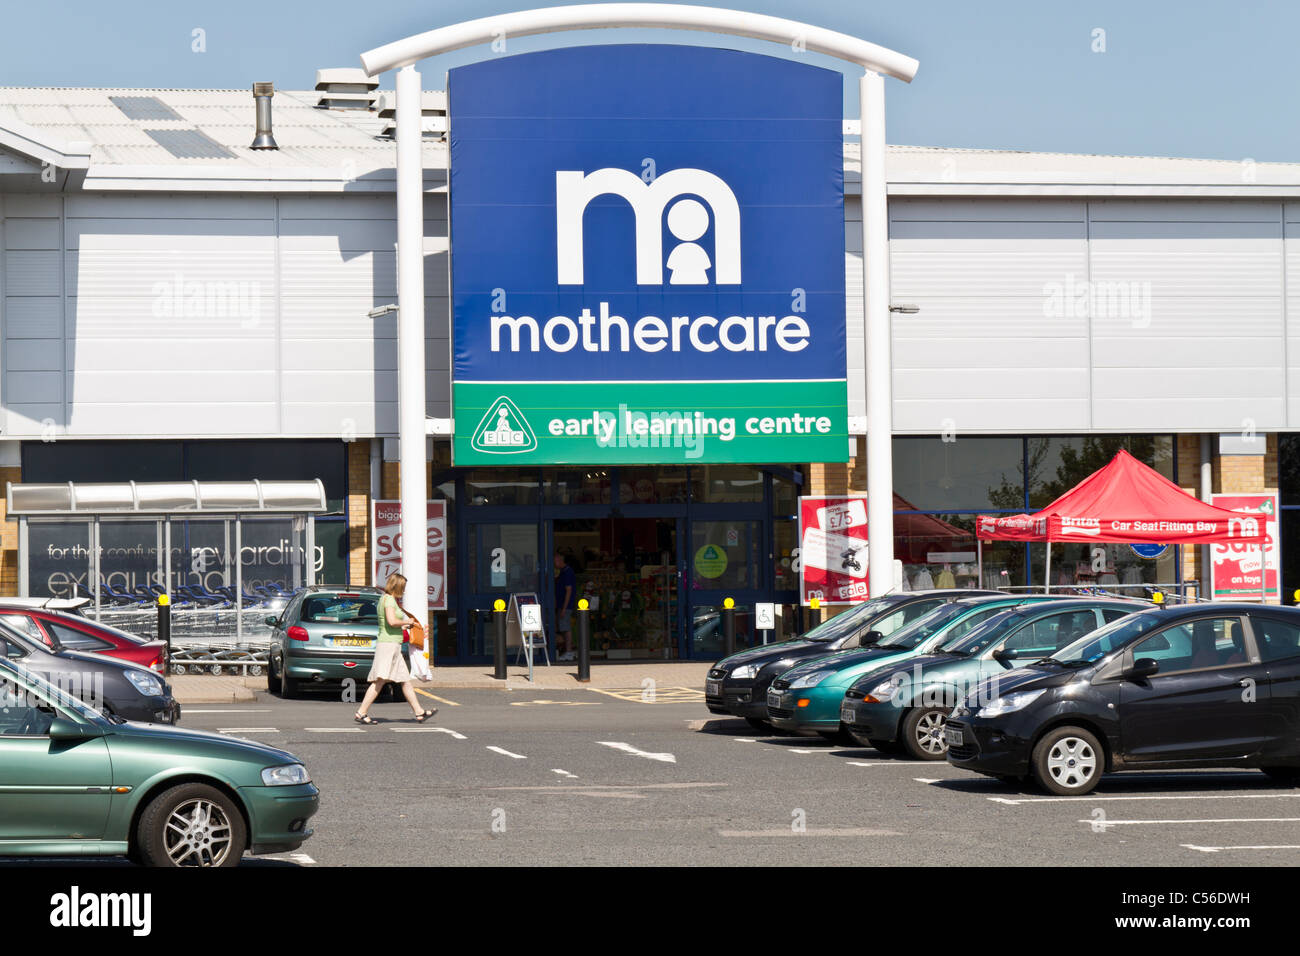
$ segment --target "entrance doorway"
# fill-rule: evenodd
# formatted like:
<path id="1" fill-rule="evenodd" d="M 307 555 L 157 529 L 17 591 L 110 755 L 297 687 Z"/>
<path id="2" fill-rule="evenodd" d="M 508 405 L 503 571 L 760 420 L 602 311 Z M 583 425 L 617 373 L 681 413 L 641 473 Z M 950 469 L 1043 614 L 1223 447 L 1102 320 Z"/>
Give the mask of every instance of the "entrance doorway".
<path id="1" fill-rule="evenodd" d="M 584 596 L 590 603 L 591 656 L 598 660 L 676 659 L 679 655 L 684 613 L 681 600 L 682 543 L 682 517 L 626 517 L 615 511 L 604 517 L 553 519 L 552 544 L 575 573 L 577 591 L 572 604 Z"/>

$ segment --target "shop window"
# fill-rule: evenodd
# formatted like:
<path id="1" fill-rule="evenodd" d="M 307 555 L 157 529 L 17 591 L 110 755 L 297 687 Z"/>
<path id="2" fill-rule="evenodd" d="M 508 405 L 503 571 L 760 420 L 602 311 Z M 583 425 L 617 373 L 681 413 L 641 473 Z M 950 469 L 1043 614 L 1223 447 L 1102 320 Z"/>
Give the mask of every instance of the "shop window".
<path id="1" fill-rule="evenodd" d="M 1139 461 L 1149 466 L 1170 480 L 1174 480 L 1174 445 L 1172 436 L 1163 435 L 1123 436 L 1029 437 L 1026 442 L 1026 462 L 1028 470 L 1029 500 L 1031 510 L 1040 509 L 1110 462 L 1121 449 L 1126 450 Z"/>
<path id="2" fill-rule="evenodd" d="M 584 469 L 543 469 L 542 474 L 542 486 L 544 499 L 548 504 L 571 505 L 610 504 L 612 492 L 611 470 L 607 468 L 588 468 Z"/>
<path id="3" fill-rule="evenodd" d="M 979 588 L 977 544 L 974 533 L 974 515 L 932 515 L 898 510 L 894 516 L 894 544 L 895 558 L 903 563 L 904 585 L 905 590 L 927 590 L 933 588 Z"/>
<path id="4" fill-rule="evenodd" d="M 760 522 L 723 520 L 719 521 L 692 521 L 691 538 L 695 588 L 711 590 L 736 590 L 756 587 L 755 574 L 760 538 Z"/>
<path id="5" fill-rule="evenodd" d="M 1101 588 L 1122 596 L 1140 597 L 1145 595 L 1145 587 L 1157 584 L 1170 587 L 1176 583 L 1177 563 L 1177 546 L 1170 546 L 1158 559 L 1141 558 L 1127 543 L 1098 543 L 1090 544 L 1053 542 L 1052 549 L 1051 587 L 1076 587 Z M 1045 545 L 1038 543 L 1031 545 L 1031 561 L 1030 584 L 1043 585 L 1045 566 Z"/>
<path id="6" fill-rule="evenodd" d="M 706 465 L 691 467 L 692 491 L 695 501 L 713 503 L 762 502 L 764 494 L 764 473 L 757 468 L 741 465 Z"/>
<path id="7" fill-rule="evenodd" d="M 898 437 L 893 440 L 894 491 L 911 507 L 923 511 L 983 511 L 993 509 L 1024 510 L 1022 474 L 1023 464 L 1023 441 L 1019 438 L 981 437 L 959 437 L 949 442 L 939 437 Z"/>
<path id="8" fill-rule="evenodd" d="M 662 466 L 653 468 L 620 468 L 618 473 L 619 483 L 619 505 L 652 504 L 669 504 L 686 503 L 688 494 L 688 479 L 686 466 Z"/>
<path id="9" fill-rule="evenodd" d="M 465 485 L 468 502 L 471 506 L 494 505 L 521 505 L 538 504 L 540 496 L 539 476 L 535 470 L 500 468 L 474 469 L 466 476 Z"/>

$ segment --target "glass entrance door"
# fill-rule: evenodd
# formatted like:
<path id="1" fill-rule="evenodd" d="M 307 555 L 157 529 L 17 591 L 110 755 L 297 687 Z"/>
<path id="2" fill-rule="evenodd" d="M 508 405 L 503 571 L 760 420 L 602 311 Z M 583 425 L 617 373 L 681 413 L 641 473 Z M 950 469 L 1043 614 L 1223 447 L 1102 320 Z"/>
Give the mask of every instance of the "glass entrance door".
<path id="1" fill-rule="evenodd" d="M 545 603 L 551 583 L 547 562 L 542 560 L 541 526 L 534 522 L 471 523 L 468 528 L 468 566 L 460 570 L 467 578 L 470 625 L 467 629 L 468 646 L 461 653 L 470 659 L 487 660 L 493 653 L 494 629 L 491 612 L 496 599 L 508 601 L 513 593 L 533 592 Z"/>
<path id="2" fill-rule="evenodd" d="M 684 557 L 682 551 L 684 518 L 676 516 L 628 516 L 613 510 L 601 517 L 555 518 L 550 524 L 554 548 L 574 572 L 577 592 L 575 599 L 585 597 L 591 606 L 591 654 L 593 660 L 677 659 L 684 622 L 684 609 L 680 597 Z M 557 610 L 562 597 L 558 592 L 551 595 Z"/>

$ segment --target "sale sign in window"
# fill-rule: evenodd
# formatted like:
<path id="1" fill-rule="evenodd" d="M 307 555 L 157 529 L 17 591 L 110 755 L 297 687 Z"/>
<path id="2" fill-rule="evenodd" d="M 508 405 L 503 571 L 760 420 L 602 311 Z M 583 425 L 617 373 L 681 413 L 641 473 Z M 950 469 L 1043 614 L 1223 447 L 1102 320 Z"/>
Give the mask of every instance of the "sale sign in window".
<path id="1" fill-rule="evenodd" d="M 858 603 L 868 599 L 867 521 L 865 497 L 799 497 L 800 548 L 800 583 L 801 603 L 808 604 L 815 598 L 823 605 L 841 605 Z"/>
<path id="2" fill-rule="evenodd" d="M 1262 550 L 1258 542 L 1239 543 L 1235 542 L 1212 544 L 1213 594 L 1214 600 L 1260 600 L 1263 593 L 1267 602 L 1280 601 L 1278 503 L 1276 494 L 1213 494 L 1211 501 L 1215 506 L 1243 513 L 1242 530 L 1266 529 L 1267 539 Z"/>
<path id="3" fill-rule="evenodd" d="M 375 585 L 382 588 L 389 574 L 401 571 L 402 544 L 401 533 L 401 501 L 373 501 L 372 523 L 373 537 L 372 559 Z M 447 610 L 446 576 L 446 501 L 432 500 L 427 502 L 428 606 L 431 611 Z M 413 603 L 413 599 L 407 598 L 414 611 Z"/>

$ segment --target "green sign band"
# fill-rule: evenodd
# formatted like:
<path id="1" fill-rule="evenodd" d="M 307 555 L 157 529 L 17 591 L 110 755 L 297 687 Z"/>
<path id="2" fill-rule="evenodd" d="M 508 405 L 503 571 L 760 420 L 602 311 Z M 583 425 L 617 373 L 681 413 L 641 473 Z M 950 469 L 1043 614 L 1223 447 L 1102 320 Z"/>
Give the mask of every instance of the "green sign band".
<path id="1" fill-rule="evenodd" d="M 453 405 L 456 410 L 454 460 L 458 466 L 474 465 L 828 462 L 848 461 L 846 381 L 641 383 L 454 383 Z"/>

